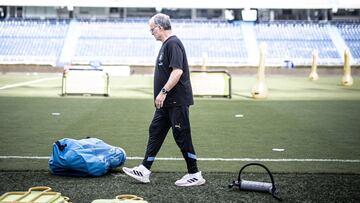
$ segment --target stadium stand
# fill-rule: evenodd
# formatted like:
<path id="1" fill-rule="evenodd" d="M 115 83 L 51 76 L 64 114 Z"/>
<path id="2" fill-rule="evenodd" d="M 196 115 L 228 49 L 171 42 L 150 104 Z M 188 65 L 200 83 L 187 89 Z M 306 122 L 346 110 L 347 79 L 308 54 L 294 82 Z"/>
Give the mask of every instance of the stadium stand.
<path id="1" fill-rule="evenodd" d="M 149 33 L 146 22 L 117 22 L 101 21 L 91 22 L 82 21 L 76 24 L 81 31 L 81 33 L 78 39 L 75 54 L 72 60 L 73 63 L 87 64 L 90 61 L 94 59 L 100 61 L 104 64 L 123 64 L 127 65 L 130 64 L 153 64 L 154 55 L 155 53 L 155 46 L 154 41 Z"/>
<path id="2" fill-rule="evenodd" d="M 202 65 L 204 53 L 208 56 L 207 66 L 242 66 L 252 64 L 250 58 L 255 54 L 260 43 L 265 42 L 268 46 L 268 52 L 266 56 L 266 65 L 283 66 L 285 61 L 291 61 L 296 65 L 311 65 L 311 54 L 314 48 L 319 50 L 319 65 L 342 65 L 343 48 L 348 47 L 352 55 L 352 64 L 360 65 L 360 22 L 335 22 L 330 23 L 295 21 L 278 21 L 255 23 L 236 22 L 230 23 L 226 21 L 205 21 L 173 20 L 173 32 L 181 38 L 187 50 L 190 65 Z M 122 21 L 118 20 L 17 20 L 7 19 L 0 22 L 0 64 L 46 64 L 57 66 L 70 63 L 79 64 L 87 64 L 91 61 L 100 61 L 104 64 L 118 65 L 153 65 L 155 56 L 161 44 L 155 41 L 148 31 L 147 21 L 139 19 Z"/>
<path id="3" fill-rule="evenodd" d="M 61 53 L 68 26 L 68 21 L 64 20 L 48 20 L 44 21 L 40 20 L 8 20 L 6 21 L 0 21 L 0 59 L 1 63 L 12 64 L 48 64 L 55 65 L 57 60 Z"/>
<path id="4" fill-rule="evenodd" d="M 329 24 L 310 23 L 298 22 L 288 22 L 265 23 L 255 24 L 255 31 L 258 41 L 267 43 L 268 47 L 269 47 L 267 59 L 269 64 L 280 64 L 285 60 L 290 60 L 297 64 L 307 65 L 311 64 L 312 51 L 316 48 L 319 52 L 319 64 L 328 65 L 340 64 L 342 61 L 337 49 L 330 36 L 328 30 Z"/>
<path id="5" fill-rule="evenodd" d="M 352 23 L 344 22 L 342 23 L 336 23 L 335 25 L 339 31 L 342 37 L 345 41 L 354 59 L 356 64 L 359 64 L 360 62 L 360 24 L 356 23 Z"/>
<path id="6" fill-rule="evenodd" d="M 207 21 L 203 22 L 185 22 L 177 22 L 173 24 L 174 33 L 182 39 L 185 47 L 187 48 L 187 52 L 190 63 L 198 65 L 202 64 L 203 56 L 205 53 L 208 57 L 208 63 L 214 65 L 220 65 L 247 64 L 247 53 L 241 28 L 238 23 L 229 23 L 225 21 L 219 21 L 211 22 Z"/>

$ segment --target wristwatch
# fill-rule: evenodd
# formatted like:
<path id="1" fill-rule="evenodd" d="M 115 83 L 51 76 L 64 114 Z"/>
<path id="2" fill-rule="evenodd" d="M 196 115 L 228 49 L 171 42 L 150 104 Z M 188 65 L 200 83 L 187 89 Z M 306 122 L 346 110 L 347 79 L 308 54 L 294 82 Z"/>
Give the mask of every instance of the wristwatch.
<path id="1" fill-rule="evenodd" d="M 170 92 L 168 91 L 164 88 L 162 88 L 161 91 L 162 94 L 168 94 Z"/>

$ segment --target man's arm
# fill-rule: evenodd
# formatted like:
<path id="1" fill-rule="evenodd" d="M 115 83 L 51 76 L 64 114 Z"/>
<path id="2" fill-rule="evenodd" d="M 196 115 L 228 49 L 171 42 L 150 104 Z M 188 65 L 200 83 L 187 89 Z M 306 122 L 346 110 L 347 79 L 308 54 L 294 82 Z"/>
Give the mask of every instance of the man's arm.
<path id="1" fill-rule="evenodd" d="M 181 76 L 183 72 L 182 69 L 177 68 L 173 68 L 173 70 L 171 73 L 169 78 L 167 82 L 164 86 L 163 88 L 167 89 L 166 90 L 166 91 L 170 91 L 178 82 L 179 81 Z M 166 97 L 166 94 L 159 92 L 155 100 L 155 106 L 158 108 L 162 108 L 163 106 L 164 101 Z"/>
<path id="2" fill-rule="evenodd" d="M 183 72 L 182 69 L 174 68 L 173 67 L 173 71 L 171 73 L 169 78 L 167 82 L 164 86 L 163 88 L 164 88 L 168 91 L 169 91 L 177 84 L 180 79 L 181 76 Z"/>

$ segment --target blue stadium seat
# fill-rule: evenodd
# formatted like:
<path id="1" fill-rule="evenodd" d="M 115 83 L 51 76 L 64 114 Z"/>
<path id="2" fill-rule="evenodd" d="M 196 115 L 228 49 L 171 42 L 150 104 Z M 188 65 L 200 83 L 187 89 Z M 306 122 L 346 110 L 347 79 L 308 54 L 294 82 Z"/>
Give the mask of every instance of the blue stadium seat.
<path id="1" fill-rule="evenodd" d="M 319 57 L 318 64 L 324 65 L 339 64 L 341 63 L 341 58 L 329 34 L 326 25 L 318 23 L 292 22 L 288 22 L 276 22 L 255 24 L 255 31 L 258 42 L 266 42 L 269 48 L 267 54 L 268 62 L 274 65 L 281 65 L 285 59 L 295 61 L 295 65 L 307 65 L 311 64 L 312 50 L 317 49 L 319 53 Z"/>
<path id="2" fill-rule="evenodd" d="M 268 46 L 268 52 L 266 56 L 266 65 L 282 65 L 285 60 L 291 60 L 297 65 L 311 65 L 312 50 L 317 49 L 319 53 L 318 64 L 323 65 L 337 65 L 342 64 L 341 53 L 335 45 L 328 26 L 337 29 L 348 47 L 354 59 L 354 64 L 360 64 L 360 26 L 359 22 L 318 23 L 291 21 L 280 21 L 251 24 L 250 30 L 253 30 L 254 37 L 243 31 L 241 22 L 230 23 L 223 21 L 210 21 L 172 20 L 174 33 L 184 42 L 190 65 L 202 65 L 204 53 L 208 56 L 208 65 L 248 65 L 251 57 L 246 40 L 250 38 L 254 40 L 249 46 L 257 46 L 264 41 Z M 107 64 L 153 65 L 156 55 L 161 43 L 155 41 L 149 32 L 146 19 L 112 20 L 10 20 L 0 21 L 0 64 L 13 63 L 56 64 L 62 54 L 68 52 L 70 48 L 74 50 L 70 58 L 72 63 L 88 64 L 90 61 L 97 60 Z M 73 45 L 66 48 L 65 44 L 70 38 Z M 75 32 L 77 36 L 72 36 Z M 255 52 L 251 52 L 253 56 Z"/>
<path id="3" fill-rule="evenodd" d="M 350 51 L 355 61 L 355 63 L 359 64 L 360 62 L 360 24 L 356 22 L 346 22 L 344 23 L 336 23 L 335 26 L 337 27 Z"/>
<path id="4" fill-rule="evenodd" d="M 50 64 L 55 65 L 59 56 L 65 39 L 68 26 L 67 21 L 52 21 L 48 20 L 44 21 L 38 20 L 10 20 L 8 21 L 0 21 L 0 48 L 0 63 L 21 63 Z"/>

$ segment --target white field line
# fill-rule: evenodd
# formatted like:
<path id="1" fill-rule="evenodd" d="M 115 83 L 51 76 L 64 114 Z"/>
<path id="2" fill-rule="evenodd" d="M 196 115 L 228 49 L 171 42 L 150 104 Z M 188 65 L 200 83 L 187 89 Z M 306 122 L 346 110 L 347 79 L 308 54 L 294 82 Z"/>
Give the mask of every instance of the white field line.
<path id="1" fill-rule="evenodd" d="M 246 161 L 277 162 L 332 162 L 353 163 L 360 163 L 360 160 L 342 159 L 279 159 L 259 158 L 199 158 L 196 160 L 203 161 L 226 161 L 231 162 L 242 161 Z M 41 159 L 50 159 L 50 157 L 48 156 L 0 156 L 0 159 L 36 159 L 34 160 Z M 180 161 L 184 160 L 183 158 L 167 157 L 157 157 L 156 160 L 171 161 Z M 126 157 L 126 159 L 131 160 L 143 160 L 143 157 Z"/>
<path id="2" fill-rule="evenodd" d="M 23 86 L 31 84 L 38 83 L 45 81 L 51 80 L 58 79 L 58 77 L 53 77 L 49 78 L 45 78 L 31 81 L 19 83 L 16 83 L 11 85 L 7 85 L 0 87 L 0 90 L 12 88 L 16 87 Z"/>

